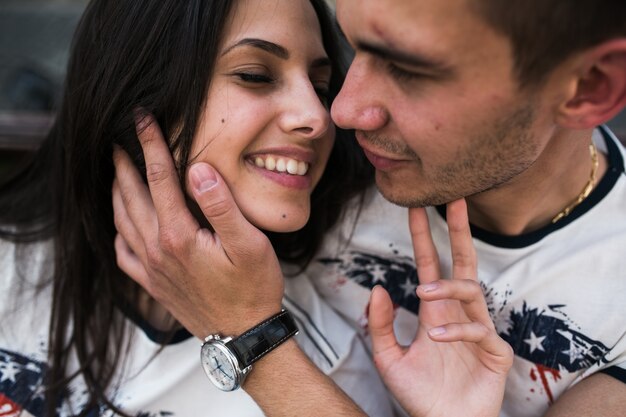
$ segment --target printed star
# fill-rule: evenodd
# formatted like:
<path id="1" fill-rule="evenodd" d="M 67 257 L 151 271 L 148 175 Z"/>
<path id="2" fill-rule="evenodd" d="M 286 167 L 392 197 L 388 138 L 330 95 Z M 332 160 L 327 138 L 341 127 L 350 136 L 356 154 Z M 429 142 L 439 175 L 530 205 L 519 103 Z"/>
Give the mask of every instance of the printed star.
<path id="1" fill-rule="evenodd" d="M 562 353 L 569 356 L 570 364 L 572 364 L 577 360 L 583 359 L 584 357 L 584 350 L 579 347 L 572 341 L 570 343 L 570 349 L 565 351 L 562 351 Z"/>
<path id="2" fill-rule="evenodd" d="M 45 400 L 44 393 L 44 388 L 39 384 L 41 384 L 41 380 L 37 382 L 37 385 L 29 385 L 29 389 L 33 394 L 32 399 L 35 400 L 39 399 L 40 400 Z"/>
<path id="3" fill-rule="evenodd" d="M 400 288 L 403 289 L 405 298 L 411 296 L 417 297 L 416 296 L 415 292 L 416 290 L 417 284 L 413 283 L 409 278 L 407 278 L 405 283 L 400 285 Z"/>
<path id="4" fill-rule="evenodd" d="M 565 355 L 569 356 L 570 364 L 573 364 L 576 360 L 583 359 L 585 350 L 583 347 L 579 347 L 574 340 L 574 336 L 571 332 L 567 331 L 558 330 L 556 331 L 570 342 L 569 350 L 562 351 L 561 353 L 565 354 Z"/>
<path id="5" fill-rule="evenodd" d="M 2 376 L 0 379 L 0 383 L 4 382 L 8 380 L 14 383 L 16 382 L 16 376 L 20 371 L 19 367 L 14 363 L 10 362 L 5 365 L 6 366 L 0 367 L 0 374 L 1 372 Z"/>
<path id="6" fill-rule="evenodd" d="M 523 341 L 528 344 L 530 347 L 530 353 L 533 353 L 537 348 L 541 351 L 545 351 L 542 345 L 543 340 L 547 337 L 545 336 L 538 337 L 533 333 L 535 332 L 531 331 L 529 340 L 528 338 Z"/>
<path id="7" fill-rule="evenodd" d="M 386 283 L 387 281 L 386 277 L 385 277 L 387 270 L 380 265 L 375 265 L 369 272 L 371 273 L 372 277 L 372 284 L 374 285 L 379 282 Z"/>

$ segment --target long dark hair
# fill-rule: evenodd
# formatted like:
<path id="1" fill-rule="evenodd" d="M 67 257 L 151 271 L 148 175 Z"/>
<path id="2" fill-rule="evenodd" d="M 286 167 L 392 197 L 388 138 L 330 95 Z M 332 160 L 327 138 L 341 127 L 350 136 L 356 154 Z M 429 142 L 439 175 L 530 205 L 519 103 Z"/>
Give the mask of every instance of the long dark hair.
<path id="1" fill-rule="evenodd" d="M 72 378 L 81 375 L 86 382 L 89 398 L 81 416 L 105 406 L 123 415 L 105 394 L 122 356 L 125 330 L 116 305 L 120 300 L 136 298 L 140 289 L 117 268 L 113 244 L 115 233 L 112 208 L 111 186 L 114 175 L 111 146 L 116 142 L 127 151 L 141 170 L 145 170 L 141 148 L 135 133 L 133 110 L 139 107 L 154 115 L 178 160 L 187 161 L 209 85 L 224 27 L 235 2 L 227 0 L 94 0 L 88 6 L 77 28 L 68 69 L 62 104 L 53 127 L 39 150 L 28 163 L 0 184 L 0 238 L 25 243 L 51 239 L 54 243 L 55 267 L 51 284 L 53 293 L 49 341 L 49 370 L 46 380 L 46 415 L 54 415 L 58 402 Z M 290 234 L 269 234 L 280 257 L 304 267 L 320 244 L 323 235 L 340 217 L 344 203 L 372 183 L 372 171 L 348 132 L 339 130 L 326 172 L 312 196 L 311 219 L 303 230 Z M 323 0 L 311 0 L 320 21 L 325 48 L 332 62 L 331 101 L 341 86 L 344 70 L 331 16 Z M 76 373 L 68 376 L 68 355 L 73 349 L 81 366 Z M 186 170 L 180 166 L 180 176 Z"/>

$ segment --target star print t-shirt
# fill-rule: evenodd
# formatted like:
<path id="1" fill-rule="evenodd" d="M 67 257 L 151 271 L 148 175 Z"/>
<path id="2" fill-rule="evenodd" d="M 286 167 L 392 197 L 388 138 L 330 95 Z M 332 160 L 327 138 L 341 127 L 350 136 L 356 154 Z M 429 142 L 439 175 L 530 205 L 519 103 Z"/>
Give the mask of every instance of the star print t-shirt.
<path id="1" fill-rule="evenodd" d="M 260 417 L 264 414 L 245 391 L 221 392 L 210 383 L 200 366 L 200 341 L 183 330 L 176 334 L 171 342 L 163 348 L 159 342 L 165 335 L 152 328 L 132 311 L 122 307 L 123 320 L 132 332 L 130 347 L 108 393 L 112 402 L 131 415 L 139 417 L 188 417 L 222 415 L 242 417 Z M 17 247 L 0 239 L 0 301 L 0 416 L 44 417 L 44 398 L 42 392 L 42 381 L 47 371 L 47 342 L 50 311 L 50 287 L 38 292 L 36 285 L 40 278 L 46 280 L 52 270 L 52 247 L 48 242 Z M 388 417 L 393 415 L 391 401 L 357 333 L 329 307 L 322 301 L 306 277 L 301 276 L 286 281 L 285 307 L 293 314 L 300 331 L 295 338 L 303 350 L 320 369 L 329 376 L 370 415 Z M 56 416 L 73 416 L 84 410 L 87 394 L 83 379 L 75 378 L 59 401 Z M 91 417 L 114 415 L 107 407 L 102 406 L 86 412 Z M 15 256 L 28 259 L 27 263 L 14 264 Z M 69 368 L 77 369 L 76 360 L 72 355 Z"/>
<path id="2" fill-rule="evenodd" d="M 591 195 L 568 216 L 557 223 L 528 234 L 514 237 L 495 235 L 477 228 L 471 229 L 478 258 L 478 275 L 489 305 L 490 312 L 500 336 L 510 343 L 515 352 L 514 364 L 508 378 L 501 417 L 542 416 L 551 404 L 566 390 L 586 377 L 601 371 L 626 383 L 626 235 L 626 175 L 624 169 L 624 148 L 606 128 L 599 128 L 593 135 L 599 150 L 607 155 L 610 167 Z M 374 285 L 382 285 L 389 291 L 396 307 L 396 332 L 402 343 L 409 345 L 416 331 L 419 301 L 415 294 L 418 281 L 414 264 L 406 210 L 388 203 L 375 191 L 361 213 L 355 229 L 348 220 L 328 238 L 322 251 L 307 272 L 325 299 L 367 338 L 369 292 Z M 451 260 L 444 209 L 428 208 L 430 227 L 441 258 L 443 277 L 451 277 Z"/>

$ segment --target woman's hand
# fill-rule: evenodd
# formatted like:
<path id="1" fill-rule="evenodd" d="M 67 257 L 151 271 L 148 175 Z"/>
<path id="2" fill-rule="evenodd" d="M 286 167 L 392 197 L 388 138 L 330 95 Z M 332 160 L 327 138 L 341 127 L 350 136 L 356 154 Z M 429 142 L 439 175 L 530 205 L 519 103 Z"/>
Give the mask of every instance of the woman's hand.
<path id="1" fill-rule="evenodd" d="M 409 220 L 417 270 L 420 283 L 416 293 L 420 297 L 419 326 L 416 338 L 409 347 L 399 346 L 393 330 L 393 307 L 387 291 L 380 287 L 374 288 L 371 295 L 369 323 L 373 344 L 375 362 L 387 386 L 411 416 L 430 417 L 472 416 L 483 417 L 498 416 L 503 398 L 506 378 L 513 361 L 513 349 L 498 335 L 488 312 L 486 302 L 477 278 L 477 263 L 467 217 L 467 208 L 463 199 L 448 204 L 447 216 L 453 264 L 453 279 L 441 279 L 438 255 L 431 236 L 426 211 L 422 209 L 409 209 Z"/>
<path id="2" fill-rule="evenodd" d="M 200 339 L 214 333 L 237 335 L 280 311 L 284 285 L 279 263 L 267 237 L 247 221 L 240 212 L 220 175 L 208 164 L 198 163 L 189 168 L 187 188 L 216 232 L 202 228 L 187 207 L 178 176 L 169 150 L 156 123 L 150 116 L 145 116 L 138 127 L 138 135 L 144 152 L 149 190 L 144 183 L 128 155 L 119 148 L 114 151 L 116 178 L 113 185 L 113 202 L 117 232 L 115 247 L 119 267 L 168 310 L 182 325 Z"/>

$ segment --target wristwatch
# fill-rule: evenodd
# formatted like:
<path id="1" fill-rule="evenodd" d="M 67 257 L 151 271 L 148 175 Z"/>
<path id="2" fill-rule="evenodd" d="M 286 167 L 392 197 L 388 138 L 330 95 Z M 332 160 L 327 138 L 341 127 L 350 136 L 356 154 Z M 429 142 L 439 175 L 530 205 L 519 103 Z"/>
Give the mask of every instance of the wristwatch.
<path id="1" fill-rule="evenodd" d="M 292 316 L 288 311 L 283 309 L 277 314 L 269 318 L 235 338 L 231 337 L 224 337 L 218 334 L 210 335 L 206 337 L 201 349 L 201 364 L 210 381 L 218 388 L 223 391 L 233 391 L 240 387 L 251 369 L 251 365 L 258 360 L 297 333 L 298 329 Z"/>

